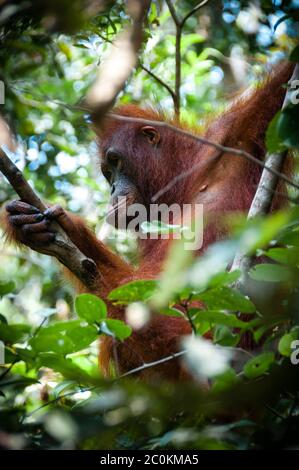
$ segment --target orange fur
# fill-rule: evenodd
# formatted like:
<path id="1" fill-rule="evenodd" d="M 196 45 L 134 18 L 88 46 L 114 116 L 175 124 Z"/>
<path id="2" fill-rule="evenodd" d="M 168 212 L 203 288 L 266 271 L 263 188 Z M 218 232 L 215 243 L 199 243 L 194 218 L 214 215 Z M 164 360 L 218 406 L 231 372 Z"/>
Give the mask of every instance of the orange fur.
<path id="1" fill-rule="evenodd" d="M 261 174 L 261 167 L 235 154 L 221 154 L 215 159 L 215 149 L 166 128 L 161 128 L 161 145 L 156 149 L 150 151 L 138 136 L 140 123 L 122 122 L 109 119 L 100 134 L 101 140 L 100 146 L 103 154 L 111 145 L 121 149 L 126 158 L 126 170 L 135 183 L 144 204 L 150 204 L 152 196 L 176 176 L 202 162 L 198 169 L 161 197 L 158 202 L 183 204 L 196 201 L 203 204 L 206 212 L 211 218 L 204 234 L 204 249 L 211 243 L 225 236 L 227 231 L 216 222 L 219 214 L 241 211 L 248 211 Z M 229 109 L 207 126 L 204 136 L 223 145 L 243 149 L 263 160 L 265 152 L 264 140 L 267 126 L 275 114 L 281 107 L 285 93 L 282 85 L 287 82 L 293 67 L 287 64 L 277 68 L 257 90 L 237 99 Z M 150 279 L 157 278 L 169 247 L 169 240 L 143 240 L 140 244 L 141 263 L 138 269 L 134 269 L 100 242 L 80 218 L 70 214 L 59 221 L 74 242 L 83 253 L 95 260 L 102 275 L 96 294 L 107 300 L 108 292 L 118 286 L 135 279 Z M 113 344 L 112 338 L 104 338 L 101 343 L 99 359 L 103 370 L 108 374 L 111 360 L 117 355 L 117 367 L 122 374 L 147 362 L 153 362 L 178 351 L 180 336 L 192 333 L 190 326 L 184 319 L 159 315 L 154 315 L 148 324 L 141 330 L 135 331 L 128 340 Z M 143 371 L 140 375 L 146 378 L 165 378 L 171 380 L 181 380 L 187 376 L 178 359 Z M 158 121 L 165 120 L 164 116 L 152 110 L 146 110 L 130 105 L 118 108 L 116 112 L 124 116 L 149 119 Z M 124 318 L 124 308 L 113 305 L 108 301 L 109 315 L 114 318 Z M 1 224 L 5 226 L 8 240 L 18 240 L 18 236 L 8 222 L 4 215 Z M 275 198 L 274 208 L 281 207 L 285 202 L 283 196 Z M 201 193 L 198 189 L 206 184 L 207 189 Z M 78 286 L 79 291 L 84 289 Z"/>

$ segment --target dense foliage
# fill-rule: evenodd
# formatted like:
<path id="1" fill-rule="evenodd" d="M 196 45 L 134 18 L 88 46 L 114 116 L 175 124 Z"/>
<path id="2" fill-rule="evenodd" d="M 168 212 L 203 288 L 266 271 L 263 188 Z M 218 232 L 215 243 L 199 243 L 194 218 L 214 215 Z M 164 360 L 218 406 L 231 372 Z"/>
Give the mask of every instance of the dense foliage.
<path id="1" fill-rule="evenodd" d="M 297 366 L 299 359 L 299 312 L 298 308 L 299 256 L 299 215 L 295 190 L 290 188 L 290 208 L 249 222 L 241 218 L 234 219 L 232 237 L 212 246 L 194 262 L 179 241 L 174 247 L 160 281 L 137 281 L 110 292 L 111 301 L 127 305 L 128 311 L 146 315 L 152 305 L 166 315 L 185 315 L 197 335 L 185 340 L 186 361 L 196 380 L 193 384 L 146 384 L 128 377 L 104 380 L 97 364 L 97 338 L 107 334 L 121 341 L 131 334 L 131 327 L 123 322 L 107 318 L 107 307 L 103 301 L 89 294 L 75 295 L 71 287 L 62 280 L 58 265 L 51 259 L 33 252 L 18 250 L 0 240 L 0 338 L 5 346 L 5 364 L 0 367 L 0 448 L 82 448 L 86 449 L 161 448 L 236 449 L 298 446 L 299 416 L 299 376 Z M 84 215 L 102 237 L 106 228 L 104 220 L 108 191 L 105 181 L 98 171 L 97 150 L 89 124 L 89 117 L 82 109 L 83 98 L 115 36 L 129 21 L 123 1 L 108 2 L 102 11 L 93 11 L 92 2 L 57 2 L 2 2 L 0 9 L 0 78 L 5 84 L 5 103 L 0 110 L 13 126 L 20 144 L 15 157 L 24 174 L 43 199 Z M 191 124 L 202 125 L 203 116 L 223 109 L 234 92 L 257 81 L 269 64 L 282 57 L 298 62 L 298 1 L 224 1 L 210 2 L 186 22 L 182 39 L 181 117 Z M 123 103 L 157 104 L 171 114 L 174 107 L 167 88 L 153 74 L 172 87 L 175 79 L 175 29 L 165 2 L 157 0 L 152 2 L 147 21 L 144 41 L 138 64 L 118 100 Z M 270 152 L 284 149 L 298 150 L 298 105 L 293 105 L 277 115 L 268 130 L 267 145 Z M 234 287 L 241 273 L 227 270 L 239 248 L 264 259 L 249 271 L 249 290 L 243 293 Z M 111 247 L 135 263 L 135 241 L 128 235 L 114 231 L 107 237 Z M 15 197 L 12 187 L 0 176 L 0 205 Z M 255 344 L 254 352 L 236 346 L 244 333 Z M 175 3 L 182 16 L 194 7 L 194 1 L 186 0 Z M 192 300 L 204 301 L 205 309 L 188 308 Z M 212 385 L 207 392 L 199 383 L 205 376 Z M 202 338 L 209 331 L 213 341 L 207 345 Z M 185 305 L 184 313 L 174 308 L 175 303 Z M 294 182 L 298 179 L 295 163 Z"/>

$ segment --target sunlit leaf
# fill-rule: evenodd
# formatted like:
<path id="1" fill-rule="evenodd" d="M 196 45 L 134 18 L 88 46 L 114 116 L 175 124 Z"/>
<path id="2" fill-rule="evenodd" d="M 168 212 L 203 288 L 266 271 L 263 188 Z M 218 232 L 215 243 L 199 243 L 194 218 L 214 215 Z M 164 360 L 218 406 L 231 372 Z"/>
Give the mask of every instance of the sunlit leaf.
<path id="1" fill-rule="evenodd" d="M 258 377 L 262 375 L 268 371 L 272 363 L 274 362 L 275 356 L 273 352 L 265 352 L 251 359 L 245 364 L 244 368 L 244 372 L 245 376 L 251 379 Z"/>
<path id="2" fill-rule="evenodd" d="M 0 340 L 4 341 L 6 343 L 13 344 L 19 342 L 21 342 L 27 338 L 29 334 L 31 329 L 30 326 L 23 324 L 10 324 L 0 323 Z"/>
<path id="3" fill-rule="evenodd" d="M 133 302 L 146 301 L 153 295 L 157 288 L 157 281 L 153 280 L 137 280 L 124 285 L 117 288 L 111 291 L 108 297 L 110 300 L 117 301 L 117 303 L 125 304 Z"/>
<path id="4" fill-rule="evenodd" d="M 205 292 L 193 295 L 192 299 L 202 301 L 209 310 L 228 310 L 239 311 L 245 313 L 253 313 L 256 309 L 253 303 L 246 297 L 238 291 L 234 289 L 227 287 L 221 287 L 223 286 L 210 289 Z"/>
<path id="5" fill-rule="evenodd" d="M 195 324 L 200 323 L 204 321 L 208 321 L 212 324 L 218 324 L 225 325 L 229 327 L 233 327 L 244 328 L 246 329 L 250 327 L 250 324 L 239 319 L 233 314 L 218 310 L 209 310 L 191 309 L 190 313 Z"/>
<path id="6" fill-rule="evenodd" d="M 113 319 L 108 319 L 106 320 L 101 322 L 100 327 L 101 332 L 109 336 L 115 337 L 119 340 L 123 340 L 127 338 L 131 335 L 132 331 L 132 328 L 128 325 L 123 322 L 124 321 Z"/>
<path id="7" fill-rule="evenodd" d="M 107 309 L 106 305 L 103 300 L 96 296 L 91 294 L 86 293 L 80 295 L 76 297 L 75 302 L 75 306 L 78 316 L 89 323 L 97 323 L 106 318 L 107 314 Z"/>
<path id="8" fill-rule="evenodd" d="M 10 281 L 6 283 L 0 283 L 0 297 L 5 295 L 14 291 L 15 287 L 15 283 L 12 281 Z"/>
<path id="9" fill-rule="evenodd" d="M 293 350 L 291 346 L 293 341 L 299 339 L 299 327 L 297 326 L 292 329 L 289 333 L 287 333 L 280 338 L 278 346 L 278 349 L 281 355 L 289 357 L 293 351 Z"/>
<path id="10" fill-rule="evenodd" d="M 292 279 L 292 273 L 290 269 L 286 266 L 273 264 L 263 263 L 265 264 L 260 264 L 253 267 L 249 272 L 249 276 L 253 279 L 258 281 L 273 282 L 278 282 L 287 281 Z"/>

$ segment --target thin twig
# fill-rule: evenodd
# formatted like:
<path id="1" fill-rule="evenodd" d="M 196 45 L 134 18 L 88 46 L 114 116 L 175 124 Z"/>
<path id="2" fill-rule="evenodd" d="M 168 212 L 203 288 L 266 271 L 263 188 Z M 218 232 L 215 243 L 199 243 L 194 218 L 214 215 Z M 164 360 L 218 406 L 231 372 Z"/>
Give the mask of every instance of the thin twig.
<path id="1" fill-rule="evenodd" d="M 209 0 L 204 0 L 198 4 L 187 14 L 186 15 L 181 21 L 181 27 L 183 27 L 185 23 L 191 16 L 208 3 Z"/>
<path id="2" fill-rule="evenodd" d="M 93 386 L 89 387 L 86 387 L 81 389 L 80 391 L 76 390 L 71 391 L 64 394 L 60 395 L 59 396 L 36 408 L 31 412 L 25 415 L 20 421 L 21 424 L 23 424 L 25 420 L 29 418 L 34 414 L 48 406 L 49 406 L 58 402 L 62 399 L 69 397 L 78 393 L 82 393 L 87 391 L 91 391 L 97 388 L 99 388 L 99 386 Z"/>
<path id="3" fill-rule="evenodd" d="M 171 355 L 150 363 L 145 363 L 141 366 L 130 370 L 114 379 L 113 382 L 115 382 L 122 378 L 135 374 L 144 370 L 164 363 L 177 358 L 181 356 L 187 352 L 184 350 L 179 352 L 178 352 Z M 28 414 L 24 416 L 22 422 L 30 417 L 34 414 L 42 409 L 59 401 L 64 398 L 69 397 L 79 392 L 75 389 L 74 391 L 68 392 L 53 399 L 35 409 Z M 86 387 L 80 391 L 82 392 L 89 391 L 93 391 L 100 387 L 97 386 Z"/>
<path id="4" fill-rule="evenodd" d="M 181 23 L 177 15 L 174 7 L 171 0 L 166 0 L 166 2 L 173 20 L 176 28 L 175 51 L 175 84 L 174 103 L 174 107 L 175 115 L 179 121 L 180 115 L 180 98 L 181 76 L 181 44 L 182 28 Z"/>
<path id="5" fill-rule="evenodd" d="M 175 89 L 173 97 L 175 114 L 179 121 L 180 116 L 181 96 L 180 92 L 181 84 L 181 65 L 182 61 L 181 54 L 181 42 L 183 29 L 185 24 L 188 19 L 202 7 L 207 4 L 208 0 L 204 0 L 198 4 L 185 15 L 183 19 L 180 19 L 176 12 L 175 8 L 171 0 L 166 0 L 167 5 L 176 28 L 175 53 Z"/>
<path id="6" fill-rule="evenodd" d="M 170 86 L 154 73 L 149 69 L 146 67 L 141 63 L 139 64 L 140 68 L 150 75 L 153 78 L 162 86 L 168 91 L 172 98 L 174 105 L 175 103 L 175 93 Z"/>
<path id="7" fill-rule="evenodd" d="M 140 366 L 130 370 L 127 372 L 119 376 L 118 379 L 120 379 L 131 375 L 140 372 L 144 370 L 164 363 L 177 358 L 185 354 L 186 354 L 186 350 L 183 350 L 163 358 L 159 360 L 148 363 L 144 363 L 144 364 Z"/>

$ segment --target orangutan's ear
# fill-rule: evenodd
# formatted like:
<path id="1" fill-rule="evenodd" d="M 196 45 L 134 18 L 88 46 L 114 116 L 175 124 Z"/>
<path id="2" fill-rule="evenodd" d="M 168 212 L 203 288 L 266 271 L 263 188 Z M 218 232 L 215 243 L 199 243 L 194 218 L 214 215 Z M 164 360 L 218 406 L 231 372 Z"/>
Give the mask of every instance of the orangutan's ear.
<path id="1" fill-rule="evenodd" d="M 148 142 L 152 145 L 156 145 L 160 142 L 161 138 L 160 134 L 156 128 L 151 126 L 145 126 L 141 128 L 141 130 L 142 134 L 147 138 Z"/>

